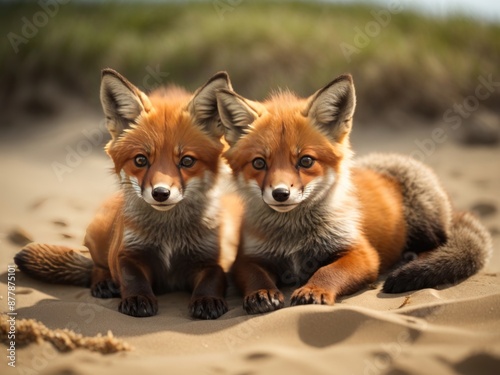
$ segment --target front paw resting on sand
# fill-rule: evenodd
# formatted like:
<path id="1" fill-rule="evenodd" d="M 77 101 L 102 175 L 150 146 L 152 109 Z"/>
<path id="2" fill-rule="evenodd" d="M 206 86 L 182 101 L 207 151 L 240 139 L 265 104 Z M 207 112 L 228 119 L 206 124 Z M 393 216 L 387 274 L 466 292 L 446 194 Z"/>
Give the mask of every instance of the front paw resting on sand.
<path id="1" fill-rule="evenodd" d="M 333 294 L 327 290 L 319 287 L 311 286 L 307 286 L 307 285 L 294 291 L 291 298 L 291 306 L 299 305 L 314 304 L 318 304 L 333 305 L 335 301 Z"/>
<path id="2" fill-rule="evenodd" d="M 194 318 L 207 320 L 212 319 L 216 319 L 228 311 L 227 304 L 223 298 L 211 297 L 198 297 L 192 299 L 189 305 L 189 309 L 190 315 Z"/>
<path id="3" fill-rule="evenodd" d="M 275 289 L 268 290 L 264 289 L 260 289 L 245 296 L 243 304 L 244 308 L 248 314 L 253 314 L 270 312 L 282 308 L 284 305 L 284 296 L 279 290 Z"/>
<path id="4" fill-rule="evenodd" d="M 119 305 L 118 311 L 122 313 L 131 316 L 138 317 L 147 317 L 152 316 L 157 314 L 158 310 L 158 306 L 157 299 L 153 296 L 144 296 L 141 295 L 137 296 L 133 296 L 122 299 Z"/>

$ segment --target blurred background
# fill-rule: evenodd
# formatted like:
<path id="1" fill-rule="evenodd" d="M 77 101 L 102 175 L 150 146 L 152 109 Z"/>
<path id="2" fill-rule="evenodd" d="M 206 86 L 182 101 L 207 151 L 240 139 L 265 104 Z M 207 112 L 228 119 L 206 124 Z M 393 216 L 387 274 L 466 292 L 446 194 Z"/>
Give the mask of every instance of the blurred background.
<path id="1" fill-rule="evenodd" d="M 11 176 L 2 188 L 2 208 L 11 214 L 0 220 L 8 228 L 13 220 L 21 220 L 37 202 L 23 182 L 37 180 L 38 191 L 71 197 L 77 192 L 82 200 L 94 188 L 96 193 L 88 200 L 92 207 L 104 197 L 100 186 L 113 186 L 100 172 L 110 165 L 102 150 L 108 136 L 102 125 L 103 118 L 99 100 L 100 70 L 107 67 L 116 69 L 145 92 L 172 82 L 193 91 L 219 70 L 229 71 L 236 92 L 254 100 L 263 100 L 272 90 L 287 88 L 307 97 L 342 73 L 349 72 L 354 76 L 358 100 L 353 135 L 354 150 L 359 154 L 377 151 L 395 151 L 411 155 L 435 167 L 460 209 L 473 209 L 483 217 L 489 229 L 497 236 L 500 232 L 498 192 L 500 185 L 500 2 L 494 0 L 354 1 L 271 1 L 230 0 L 182 1 L 126 1 L 42 0 L 26 2 L 0 0 L 0 95 L 0 145 L 3 157 L 18 161 L 2 166 L 1 174 Z M 25 202 L 25 211 L 17 209 L 19 202 Z"/>
<path id="2" fill-rule="evenodd" d="M 4 39 L 0 47 L 0 107 L 3 114 L 2 131 L 7 131 L 21 116 L 50 117 L 63 111 L 67 100 L 75 99 L 99 111 L 98 91 L 101 68 L 108 67 L 116 69 L 145 91 L 172 81 L 193 90 L 217 70 L 226 70 L 230 73 L 235 90 L 250 98 L 261 100 L 274 88 L 289 88 L 304 96 L 309 95 L 343 72 L 354 74 L 359 102 L 357 116 L 361 122 L 391 118 L 396 114 L 416 117 L 426 122 L 442 119 L 445 111 L 475 92 L 479 75 L 500 80 L 500 4 L 492 0 L 413 1 L 395 0 L 365 2 L 341 1 L 260 1 L 238 0 L 176 1 L 112 1 L 40 0 L 30 2 L 0 1 L 0 32 Z M 496 86 L 494 92 L 480 103 L 482 110 L 499 111 L 500 90 Z"/>

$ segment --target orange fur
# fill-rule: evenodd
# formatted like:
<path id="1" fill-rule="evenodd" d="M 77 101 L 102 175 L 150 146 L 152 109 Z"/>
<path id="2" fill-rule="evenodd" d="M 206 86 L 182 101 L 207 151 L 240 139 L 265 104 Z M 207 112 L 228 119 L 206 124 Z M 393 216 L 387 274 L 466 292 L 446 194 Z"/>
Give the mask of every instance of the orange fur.
<path id="1" fill-rule="evenodd" d="M 343 147 L 334 147 L 319 130 L 311 127 L 305 117 L 300 114 L 300 109 L 305 102 L 290 93 L 282 93 L 261 104 L 267 111 L 253 123 L 250 132 L 252 137 L 244 137 L 233 147 L 224 153 L 234 173 L 243 172 L 246 179 L 257 179 L 260 187 L 264 182 L 261 174 L 254 172 L 248 162 L 257 157 L 263 157 L 272 161 L 276 159 L 278 167 L 289 162 L 289 155 L 308 155 L 315 156 L 319 161 L 336 169 L 342 157 Z M 322 168 L 304 171 L 303 175 L 306 179 L 310 176 L 322 174 Z"/>
<path id="2" fill-rule="evenodd" d="M 230 88 L 230 82 L 226 73 L 218 73 L 192 95 L 178 87 L 162 88 L 147 96 L 116 72 L 106 68 L 103 72 L 101 87 L 101 100 L 112 138 L 105 149 L 111 158 L 122 189 L 104 203 L 88 228 L 84 243 L 92 255 L 93 264 L 70 249 L 38 244 L 26 248 L 15 257 L 23 271 L 43 280 L 87 286 L 89 278 L 92 296 L 105 298 L 121 296 L 119 311 L 132 316 L 150 316 L 156 314 L 158 306 L 155 294 L 175 289 L 192 290 L 190 306 L 191 317 L 205 319 L 215 319 L 228 310 L 224 298 L 226 283 L 225 275 L 219 264 L 220 250 L 220 219 L 218 215 L 222 179 L 220 158 L 223 147 L 217 127 L 218 120 L 215 92 L 220 88 Z M 78 277 L 67 276 L 76 270 Z M 42 266 L 36 266 L 37 260 L 42 260 Z M 46 256 L 40 253 L 48 248 Z M 69 269 L 63 270 L 66 262 Z"/>
<path id="3" fill-rule="evenodd" d="M 168 90 L 164 96 L 155 95 L 150 98 L 154 109 L 140 117 L 140 126 L 131 128 L 126 135 L 106 148 L 108 153 L 115 163 L 115 169 L 118 173 L 123 168 L 128 175 L 138 177 L 141 186 L 145 177 L 142 169 L 136 168 L 133 163 L 133 157 L 138 154 L 149 155 L 151 163 L 156 168 L 147 177 L 146 184 L 153 185 L 157 177 L 169 176 L 178 184 L 181 178 L 186 181 L 191 178 L 201 174 L 207 169 L 215 173 L 218 167 L 219 156 L 223 147 L 221 143 L 208 136 L 199 128 L 192 126 L 192 119 L 185 108 L 191 98 L 190 94 L 185 93 L 179 97 L 173 97 Z M 175 171 L 180 159 L 184 155 L 194 156 L 198 161 L 193 169 L 182 169 L 182 175 L 176 175 Z"/>
<path id="4" fill-rule="evenodd" d="M 351 168 L 351 154 L 349 138 L 355 101 L 351 76 L 342 76 L 306 100 L 301 99 L 290 93 L 277 93 L 264 103 L 251 102 L 231 92 L 224 92 L 218 95 L 219 111 L 227 130 L 226 137 L 231 146 L 224 154 L 247 201 L 242 238 L 233 271 L 235 281 L 245 297 L 244 306 L 248 313 L 272 311 L 283 306 L 283 297 L 276 286 L 287 280 L 300 278 L 305 285 L 293 292 L 291 305 L 315 303 L 333 304 L 337 296 L 355 292 L 378 277 L 380 271 L 386 270 L 397 262 L 405 246 L 407 238 L 401 188 L 396 182 L 373 171 Z"/>
<path id="5" fill-rule="evenodd" d="M 292 299 L 292 303 L 299 304 L 307 303 L 334 304 L 336 297 L 340 295 L 344 295 L 353 293 L 365 286 L 367 282 L 374 282 L 378 276 L 379 258 L 376 251 L 363 235 L 356 244 L 349 248 L 345 255 L 334 262 L 318 269 L 308 281 L 306 285 L 293 292 Z"/>
<path id="6" fill-rule="evenodd" d="M 367 169 L 354 169 L 352 177 L 361 204 L 362 222 L 363 231 L 371 245 L 376 249 L 380 256 L 380 272 L 386 271 L 398 261 L 406 243 L 406 225 L 404 217 L 401 188 L 396 181 L 387 178 Z"/>
<path id="7" fill-rule="evenodd" d="M 224 270 L 229 271 L 235 259 L 240 239 L 240 230 L 243 216 L 244 204 L 238 194 L 234 193 L 226 194 L 221 198 L 221 205 L 220 216 L 221 214 L 220 247 L 221 252 L 219 262 Z"/>
<path id="8" fill-rule="evenodd" d="M 161 89 L 159 93 L 154 93 L 150 98 L 153 109 L 140 118 L 140 125 L 132 128 L 123 136 L 105 149 L 114 161 L 116 172 L 123 170 L 127 175 L 137 178 L 139 185 L 152 187 L 160 181 L 179 188 L 193 178 L 202 177 L 206 170 L 217 173 L 222 144 L 204 133 L 201 129 L 192 125 L 193 121 L 185 109 L 192 95 L 177 87 L 172 90 Z M 122 246 L 123 233 L 127 230 L 136 233 L 138 238 L 145 236 L 150 229 L 142 226 L 132 218 L 128 219 L 121 215 L 124 203 L 123 193 L 119 193 L 103 204 L 101 211 L 87 229 L 85 243 L 90 245 L 92 257 L 98 259 L 97 263 L 110 268 L 113 279 L 118 279 L 119 269 L 118 254 Z M 148 170 L 136 167 L 132 161 L 136 154 L 146 154 L 151 165 Z M 178 165 L 181 157 L 186 155 L 193 156 L 197 161 L 193 168 L 179 170 Z"/>
<path id="9" fill-rule="evenodd" d="M 235 282 L 244 296 L 243 306 L 248 313 L 263 313 L 284 307 L 283 295 L 277 288 L 281 285 L 302 286 L 292 294 L 291 304 L 333 304 L 338 296 L 355 292 L 398 263 L 404 251 L 414 259 L 404 255 L 409 262 L 393 270 L 384 281 L 383 292 L 394 293 L 430 287 L 469 277 L 483 267 L 491 253 L 491 238 L 483 226 L 470 215 L 453 214 L 449 198 L 432 171 L 419 162 L 405 156 L 376 154 L 352 162 L 349 138 L 356 102 L 353 80 L 350 75 L 341 75 L 305 100 L 287 92 L 276 93 L 263 103 L 251 101 L 229 90 L 220 90 L 217 95 L 217 106 L 230 149 L 224 153 L 235 175 L 235 181 L 246 204 L 239 249 L 232 271 Z"/>

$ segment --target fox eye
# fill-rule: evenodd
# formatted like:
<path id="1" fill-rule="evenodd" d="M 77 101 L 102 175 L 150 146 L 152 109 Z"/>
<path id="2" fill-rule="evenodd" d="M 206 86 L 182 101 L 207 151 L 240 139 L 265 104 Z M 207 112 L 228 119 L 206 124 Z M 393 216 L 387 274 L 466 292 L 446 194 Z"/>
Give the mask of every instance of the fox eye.
<path id="1" fill-rule="evenodd" d="M 313 165 L 315 161 L 312 157 L 305 155 L 307 156 L 303 156 L 299 161 L 299 166 L 303 168 L 311 168 Z"/>
<path id="2" fill-rule="evenodd" d="M 252 162 L 253 167 L 257 170 L 262 170 L 266 168 L 266 161 L 262 158 L 255 158 Z"/>
<path id="3" fill-rule="evenodd" d="M 190 156 L 184 156 L 180 161 L 180 166 L 182 167 L 189 168 L 193 166 L 195 164 L 196 160 L 196 159 Z"/>
<path id="4" fill-rule="evenodd" d="M 148 165 L 148 161 L 147 157 L 141 154 L 140 154 L 136 156 L 135 155 L 134 162 L 135 166 L 139 168 L 140 168 L 144 167 Z"/>

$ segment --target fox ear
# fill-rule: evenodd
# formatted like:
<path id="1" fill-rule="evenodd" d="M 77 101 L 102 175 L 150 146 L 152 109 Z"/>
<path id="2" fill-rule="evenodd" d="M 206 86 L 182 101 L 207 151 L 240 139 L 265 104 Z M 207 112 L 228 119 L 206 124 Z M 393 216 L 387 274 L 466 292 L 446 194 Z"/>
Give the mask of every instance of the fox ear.
<path id="1" fill-rule="evenodd" d="M 356 100 L 352 76 L 348 74 L 338 77 L 326 86 L 315 93 L 308 99 L 306 107 L 301 114 L 308 117 L 315 125 L 329 134 L 335 142 L 342 142 L 345 136 L 349 134 L 352 126 L 352 118 L 354 113 Z"/>
<path id="2" fill-rule="evenodd" d="M 112 137 L 113 141 L 117 139 L 124 130 L 134 123 L 142 112 L 149 112 L 152 106 L 147 96 L 117 72 L 111 69 L 104 69 L 102 72 L 101 81 L 100 96 L 101 102 L 107 123 L 107 127 Z"/>
<path id="3" fill-rule="evenodd" d="M 209 134 L 219 138 L 225 133 L 220 123 L 220 118 L 218 112 L 216 94 L 218 90 L 225 89 L 232 89 L 229 75 L 225 72 L 218 72 L 213 76 L 201 87 L 194 93 L 193 98 L 188 105 L 187 108 L 197 124 L 206 130 Z"/>
<path id="4" fill-rule="evenodd" d="M 225 129 L 225 138 L 229 145 L 231 146 L 237 142 L 246 132 L 251 124 L 262 114 L 262 109 L 258 103 L 250 101 L 229 90 L 221 90 L 217 92 L 217 104 L 221 121 Z"/>

